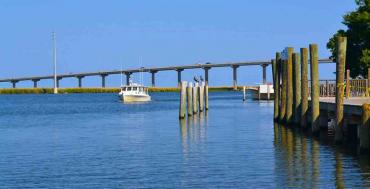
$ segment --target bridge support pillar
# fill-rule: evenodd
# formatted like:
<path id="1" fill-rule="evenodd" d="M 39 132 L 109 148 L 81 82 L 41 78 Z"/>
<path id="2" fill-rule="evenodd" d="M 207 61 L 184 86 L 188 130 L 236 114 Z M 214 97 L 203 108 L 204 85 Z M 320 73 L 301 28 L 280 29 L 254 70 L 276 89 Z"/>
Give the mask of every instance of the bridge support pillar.
<path id="1" fill-rule="evenodd" d="M 176 72 L 177 70 L 178 82 L 178 87 L 182 86 L 181 85 L 181 71 L 182 73 L 183 69 L 177 69 Z"/>
<path id="2" fill-rule="evenodd" d="M 205 67 L 203 68 L 205 72 L 205 85 L 208 86 L 209 82 L 209 70 L 212 68 L 208 67 Z"/>
<path id="3" fill-rule="evenodd" d="M 12 88 L 16 88 L 16 83 L 19 81 L 14 80 L 12 82 L 11 80 L 12 86 Z"/>
<path id="4" fill-rule="evenodd" d="M 106 77 L 109 75 L 105 74 L 101 74 L 100 77 L 101 75 L 102 83 L 101 84 L 102 88 L 105 88 L 106 84 Z"/>
<path id="5" fill-rule="evenodd" d="M 82 78 L 83 80 L 84 76 L 77 76 L 78 82 L 78 87 L 81 88 L 82 86 Z"/>
<path id="6" fill-rule="evenodd" d="M 237 90 L 237 69 L 239 66 L 238 65 L 234 65 L 232 66 L 233 72 L 233 89 L 236 90 Z"/>
<path id="7" fill-rule="evenodd" d="M 131 74 L 133 73 L 129 72 L 127 72 L 125 73 L 126 77 L 126 85 L 129 85 L 130 84 Z"/>
<path id="8" fill-rule="evenodd" d="M 34 88 L 38 88 L 38 81 L 40 81 L 40 79 L 35 79 L 31 80 L 33 81 L 33 86 Z"/>
<path id="9" fill-rule="evenodd" d="M 155 87 L 155 73 L 156 75 L 157 71 L 150 71 L 151 75 L 151 86 L 154 87 Z"/>
<path id="10" fill-rule="evenodd" d="M 59 81 L 63 78 L 57 78 L 56 84 L 57 86 L 58 89 L 60 85 L 60 82 Z"/>
<path id="11" fill-rule="evenodd" d="M 262 66 L 263 70 L 263 84 L 266 84 L 267 83 L 266 78 L 266 68 L 268 65 L 267 64 L 263 64 Z"/>

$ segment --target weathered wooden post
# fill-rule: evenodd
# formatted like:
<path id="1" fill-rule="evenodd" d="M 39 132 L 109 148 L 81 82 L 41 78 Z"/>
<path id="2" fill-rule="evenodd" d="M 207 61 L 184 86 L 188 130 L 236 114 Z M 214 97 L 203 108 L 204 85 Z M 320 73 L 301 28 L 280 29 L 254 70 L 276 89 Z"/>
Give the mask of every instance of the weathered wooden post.
<path id="1" fill-rule="evenodd" d="M 275 93 L 274 98 L 274 120 L 277 120 L 278 116 L 278 98 L 279 100 L 277 93 L 278 95 L 277 78 L 277 58 L 275 61 L 274 59 L 270 62 L 272 62 L 272 71 L 273 81 L 274 95 Z"/>
<path id="2" fill-rule="evenodd" d="M 368 72 L 367 83 L 368 83 L 366 91 L 367 95 L 368 98 L 370 95 L 370 91 L 369 86 L 370 88 L 369 84 L 370 86 L 370 67 L 368 68 Z"/>
<path id="3" fill-rule="evenodd" d="M 197 114 L 198 110 L 198 84 L 200 83 L 196 82 L 194 85 L 193 92 L 193 113 L 196 114 Z"/>
<path id="4" fill-rule="evenodd" d="M 320 114 L 319 101 L 319 89 L 318 68 L 318 49 L 317 44 L 311 44 L 309 45 L 310 51 L 310 56 L 311 86 L 311 114 L 312 112 L 311 119 L 311 126 L 313 133 L 318 133 L 320 128 L 319 127 L 319 118 Z"/>
<path id="5" fill-rule="evenodd" d="M 204 108 L 204 83 L 202 82 L 199 87 L 199 112 L 203 112 Z"/>
<path id="6" fill-rule="evenodd" d="M 293 107 L 293 70 L 292 59 L 292 55 L 294 50 L 292 47 L 288 47 L 287 50 L 287 57 L 286 70 L 287 89 L 286 112 L 286 121 L 288 124 L 292 123 Z"/>
<path id="7" fill-rule="evenodd" d="M 193 102 L 192 94 L 193 96 L 192 91 L 193 87 L 191 82 L 189 82 L 189 85 L 187 87 L 187 108 L 188 116 L 192 116 L 193 112 L 193 103 L 192 100 Z"/>
<path id="8" fill-rule="evenodd" d="M 346 71 L 346 88 L 345 86 L 346 90 L 346 98 L 348 99 L 350 96 L 351 91 L 350 76 L 350 71 L 348 68 Z"/>
<path id="9" fill-rule="evenodd" d="M 209 109 L 208 96 L 208 88 L 209 90 L 207 83 L 204 88 L 205 89 L 204 94 L 205 92 L 205 109 L 208 110 Z"/>
<path id="10" fill-rule="evenodd" d="M 186 116 L 186 87 L 187 83 L 186 81 L 182 81 L 181 83 L 180 94 L 180 104 L 179 117 L 180 119 L 184 119 Z"/>
<path id="11" fill-rule="evenodd" d="M 300 54 L 298 53 L 294 53 L 293 56 L 293 66 L 294 74 L 293 72 L 294 78 L 294 83 L 293 87 L 294 95 L 294 113 L 293 115 L 295 124 L 300 124 L 300 120 L 301 116 L 300 111 L 301 113 L 301 77 L 300 68 L 301 70 Z"/>
<path id="12" fill-rule="evenodd" d="M 363 107 L 362 119 L 359 131 L 360 145 L 360 151 L 369 151 L 370 149 L 370 104 L 365 104 L 361 107 Z"/>
<path id="13" fill-rule="evenodd" d="M 336 74 L 336 118 L 335 131 L 335 135 L 334 139 L 336 143 L 341 143 L 343 139 L 343 114 L 344 82 L 344 77 L 346 58 L 346 54 L 347 38 L 345 37 L 338 37 L 337 39 L 337 43 Z"/>
<path id="14" fill-rule="evenodd" d="M 286 96 L 287 92 L 286 71 L 286 60 L 281 60 L 282 75 L 281 73 L 282 79 L 281 96 L 281 103 L 280 107 L 279 120 L 280 122 L 284 122 L 285 121 L 286 113 Z"/>
<path id="15" fill-rule="evenodd" d="M 278 120 L 280 112 L 279 111 L 281 96 L 280 97 L 281 89 L 280 83 L 281 75 L 281 55 L 278 51 L 275 55 L 275 59 L 276 63 L 275 68 L 275 77 L 274 84 L 275 82 L 274 93 L 274 104 L 276 105 L 276 109 L 275 107 L 274 112 L 276 112 L 275 116 L 275 120 Z"/>
<path id="16" fill-rule="evenodd" d="M 308 102 L 308 96 L 309 92 L 308 87 L 308 49 L 306 48 L 302 48 L 300 49 L 301 55 L 301 120 L 301 126 L 304 128 L 308 127 L 307 126 L 307 122 Z"/>

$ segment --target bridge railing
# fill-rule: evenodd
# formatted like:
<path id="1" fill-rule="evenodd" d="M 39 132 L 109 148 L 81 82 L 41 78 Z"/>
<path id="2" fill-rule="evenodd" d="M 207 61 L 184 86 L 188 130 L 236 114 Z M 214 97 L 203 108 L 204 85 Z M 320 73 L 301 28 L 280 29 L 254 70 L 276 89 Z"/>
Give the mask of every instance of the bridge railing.
<path id="1" fill-rule="evenodd" d="M 368 96 L 370 91 L 369 84 L 367 79 L 350 79 L 349 84 L 350 82 L 350 91 L 349 89 L 350 94 L 349 97 L 361 97 Z M 330 79 L 328 80 L 319 80 L 320 97 L 335 97 L 336 93 L 336 80 Z M 311 94 L 311 81 L 309 81 L 309 97 Z M 347 82 L 345 79 L 345 94 L 347 90 Z"/>

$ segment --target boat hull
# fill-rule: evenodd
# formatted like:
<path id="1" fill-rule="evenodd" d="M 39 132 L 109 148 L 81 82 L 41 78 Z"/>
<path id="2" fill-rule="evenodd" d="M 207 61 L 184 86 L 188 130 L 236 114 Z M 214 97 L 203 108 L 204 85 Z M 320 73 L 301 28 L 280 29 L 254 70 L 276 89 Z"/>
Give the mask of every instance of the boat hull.
<path id="1" fill-rule="evenodd" d="M 122 97 L 122 101 L 125 102 L 146 102 L 151 101 L 151 97 L 148 95 L 123 95 Z"/>

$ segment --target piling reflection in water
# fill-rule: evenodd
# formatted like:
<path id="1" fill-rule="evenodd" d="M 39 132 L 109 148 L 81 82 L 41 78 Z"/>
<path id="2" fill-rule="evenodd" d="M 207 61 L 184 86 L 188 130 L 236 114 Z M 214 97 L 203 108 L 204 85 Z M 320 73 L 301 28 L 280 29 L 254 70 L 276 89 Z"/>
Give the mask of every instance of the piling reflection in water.
<path id="1" fill-rule="evenodd" d="M 298 130 L 297 131 L 282 125 L 275 123 L 274 128 L 275 163 L 275 174 L 280 175 L 280 179 L 285 187 L 302 188 L 319 188 L 326 187 L 347 188 L 370 187 L 369 170 L 369 156 L 363 156 L 355 157 L 346 153 L 342 153 L 341 149 L 334 149 L 329 153 L 322 148 L 332 148 L 319 143 L 318 141 L 307 137 Z M 332 185 L 322 185 L 324 180 L 333 180 Z M 332 172 L 332 175 L 319 174 L 322 172 Z M 282 176 L 281 172 L 286 172 Z"/>
<path id="2" fill-rule="evenodd" d="M 192 115 L 194 116 L 187 118 L 189 119 L 181 119 L 179 120 L 180 128 L 180 133 L 183 150 L 184 155 L 187 155 L 193 147 L 200 147 L 199 145 L 203 142 L 205 141 L 207 134 L 208 118 L 208 111 L 205 111 L 198 114 Z"/>

